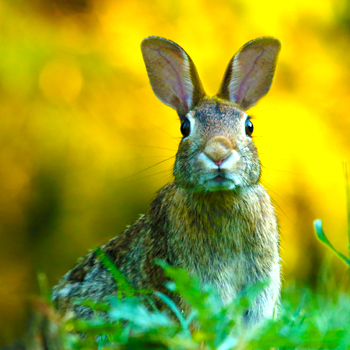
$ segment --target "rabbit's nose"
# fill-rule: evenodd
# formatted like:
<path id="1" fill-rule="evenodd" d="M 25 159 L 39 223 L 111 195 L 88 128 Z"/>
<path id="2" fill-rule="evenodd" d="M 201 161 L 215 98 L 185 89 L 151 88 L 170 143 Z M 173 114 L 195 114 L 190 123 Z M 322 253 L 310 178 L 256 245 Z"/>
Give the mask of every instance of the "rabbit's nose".
<path id="1" fill-rule="evenodd" d="M 229 156 L 232 152 L 233 148 L 232 144 L 228 138 L 222 136 L 218 136 L 210 139 L 207 143 L 203 152 L 206 156 L 210 158 L 216 165 L 220 166 Z"/>

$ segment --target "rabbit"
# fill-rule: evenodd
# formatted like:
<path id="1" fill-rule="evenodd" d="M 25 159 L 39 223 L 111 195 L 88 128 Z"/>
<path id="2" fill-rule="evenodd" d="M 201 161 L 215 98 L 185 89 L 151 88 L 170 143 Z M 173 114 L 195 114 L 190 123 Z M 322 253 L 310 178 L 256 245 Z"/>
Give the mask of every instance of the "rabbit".
<path id="1" fill-rule="evenodd" d="M 188 306 L 182 298 L 171 293 L 164 285 L 167 280 L 162 268 L 154 261 L 160 258 L 170 265 L 187 270 L 190 276 L 197 275 L 201 286 L 210 285 L 216 290 L 224 305 L 229 303 L 247 287 L 266 280 L 270 281 L 243 315 L 247 327 L 261 323 L 265 319 L 273 317 L 278 309 L 281 284 L 281 274 L 279 250 L 279 232 L 276 214 L 269 195 L 260 183 L 261 165 L 257 151 L 252 139 L 253 125 L 250 117 L 245 112 L 270 90 L 281 45 L 277 38 L 263 37 L 248 42 L 233 56 L 227 68 L 218 94 L 212 98 L 206 95 L 196 69 L 189 55 L 176 43 L 161 37 L 152 36 L 143 40 L 141 48 L 151 86 L 156 96 L 165 104 L 176 110 L 180 119 L 182 138 L 179 144 L 173 171 L 174 179 L 160 190 L 150 205 L 150 209 L 120 235 L 100 247 L 134 288 L 154 290 L 170 295 L 181 310 L 188 310 Z M 116 282 L 94 253 L 90 252 L 86 257 L 81 259 L 75 267 L 65 275 L 53 289 L 52 299 L 57 309 L 64 314 L 69 312 L 78 318 L 91 318 L 94 313 L 88 307 L 73 304 L 75 298 L 87 298 L 97 301 L 106 301 L 118 292 Z M 160 300 L 154 300 L 157 306 L 162 308 Z"/>

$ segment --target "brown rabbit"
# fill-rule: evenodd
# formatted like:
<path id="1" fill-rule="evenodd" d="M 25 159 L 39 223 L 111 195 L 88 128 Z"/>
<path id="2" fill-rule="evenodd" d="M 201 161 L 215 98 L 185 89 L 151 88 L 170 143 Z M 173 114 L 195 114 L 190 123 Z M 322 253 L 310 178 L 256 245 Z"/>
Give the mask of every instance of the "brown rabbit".
<path id="1" fill-rule="evenodd" d="M 209 284 L 217 289 L 223 302 L 228 303 L 247 286 L 266 280 L 270 281 L 244 316 L 247 324 L 251 325 L 273 316 L 280 295 L 280 274 L 279 235 L 275 212 L 268 194 L 259 182 L 261 167 L 257 151 L 252 140 L 253 124 L 245 112 L 267 93 L 271 85 L 281 42 L 271 37 L 263 37 L 246 43 L 230 61 L 218 94 L 211 98 L 206 96 L 192 60 L 183 49 L 172 41 L 159 37 L 148 37 L 142 43 L 141 49 L 152 88 L 158 98 L 164 103 L 177 111 L 181 122 L 182 139 L 179 146 L 174 167 L 174 180 L 161 189 L 152 203 L 149 212 L 142 216 L 121 234 L 102 246 L 102 250 L 107 254 L 134 288 L 149 289 L 171 294 L 164 286 L 166 279 L 162 270 L 154 261 L 159 257 L 174 266 L 186 269 L 190 273 L 199 277 L 201 285 Z M 74 311 L 76 317 L 91 317 L 92 312 L 88 307 L 73 305 L 74 298 L 88 298 L 101 302 L 116 294 L 118 285 L 93 252 L 80 260 L 77 266 L 65 275 L 53 290 L 53 300 L 61 312 Z M 178 297 L 175 301 L 181 309 L 186 309 L 186 303 Z"/>

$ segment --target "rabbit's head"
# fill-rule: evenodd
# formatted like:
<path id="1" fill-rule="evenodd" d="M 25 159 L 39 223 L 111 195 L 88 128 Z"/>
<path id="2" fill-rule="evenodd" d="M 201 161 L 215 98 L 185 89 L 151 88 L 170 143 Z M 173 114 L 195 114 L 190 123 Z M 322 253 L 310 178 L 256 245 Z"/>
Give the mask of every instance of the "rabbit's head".
<path id="1" fill-rule="evenodd" d="M 176 158 L 174 169 L 175 180 L 181 187 L 196 191 L 238 190 L 257 183 L 260 177 L 260 162 L 256 148 L 252 140 L 253 125 L 245 110 L 256 104 L 259 99 L 267 93 L 271 85 L 280 48 L 280 43 L 277 39 L 269 37 L 263 37 L 249 42 L 242 47 L 231 60 L 226 71 L 219 93 L 210 99 L 205 93 L 192 60 L 182 48 L 173 42 L 159 37 L 147 37 L 142 43 L 141 48 L 152 88 L 157 97 L 164 103 L 177 111 L 181 121 L 181 130 L 183 137 L 180 143 Z"/>

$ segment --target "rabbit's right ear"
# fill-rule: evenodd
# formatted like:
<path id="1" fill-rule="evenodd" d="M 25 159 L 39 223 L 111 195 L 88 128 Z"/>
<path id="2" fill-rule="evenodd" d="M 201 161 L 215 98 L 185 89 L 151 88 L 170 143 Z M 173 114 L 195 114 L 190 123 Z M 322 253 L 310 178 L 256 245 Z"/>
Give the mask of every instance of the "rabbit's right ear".
<path id="1" fill-rule="evenodd" d="M 269 90 L 273 79 L 277 59 L 281 46 L 280 42 L 276 39 L 272 37 L 262 37 L 251 41 L 244 45 L 236 54 L 229 63 L 219 92 L 217 96 L 238 104 L 244 111 L 255 105 L 259 99 L 265 95 Z"/>
<path id="2" fill-rule="evenodd" d="M 206 95 L 201 83 L 196 69 L 191 59 L 183 49 L 175 43 L 169 40 L 159 37 L 152 36 L 143 40 L 141 47 L 142 52 L 147 71 L 152 88 L 156 96 L 165 104 L 177 110 L 180 117 L 188 113 Z"/>

